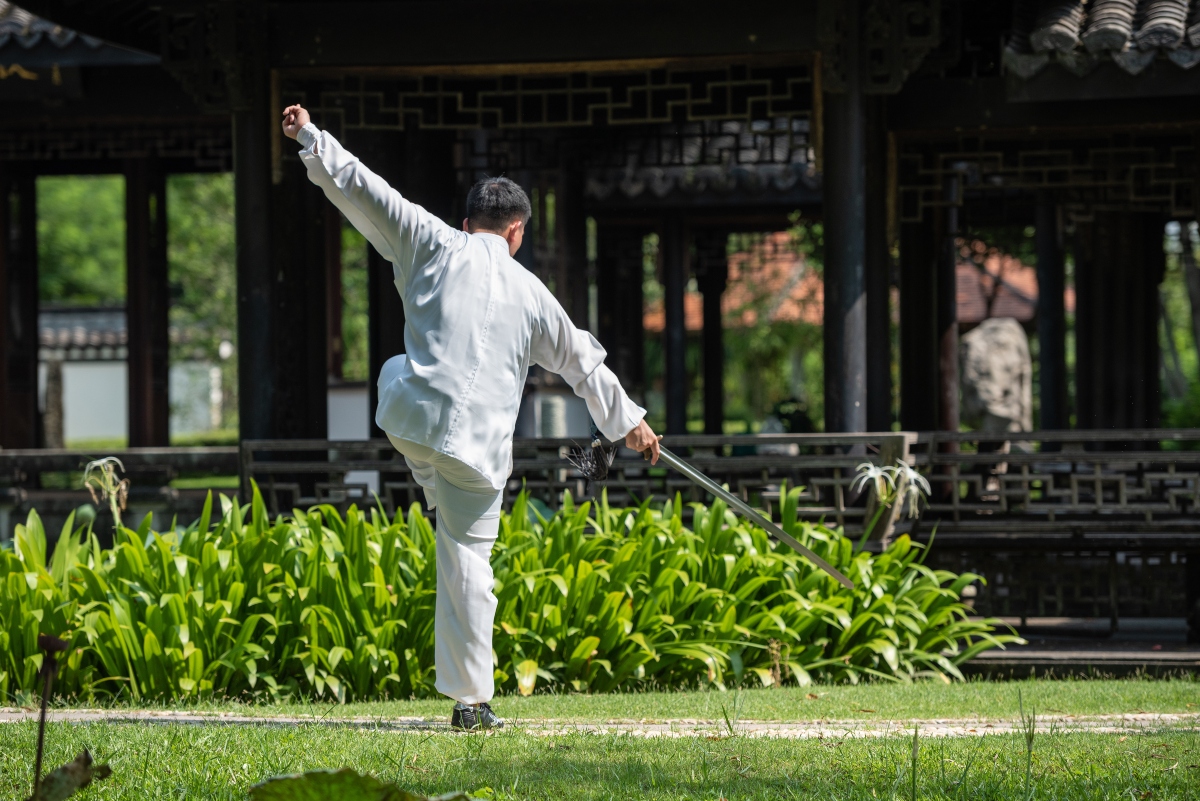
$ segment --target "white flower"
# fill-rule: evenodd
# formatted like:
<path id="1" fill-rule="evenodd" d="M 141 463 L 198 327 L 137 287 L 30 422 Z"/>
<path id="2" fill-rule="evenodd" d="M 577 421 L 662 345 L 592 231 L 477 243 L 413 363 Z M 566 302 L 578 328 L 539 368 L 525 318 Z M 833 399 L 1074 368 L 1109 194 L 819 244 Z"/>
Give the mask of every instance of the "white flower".
<path id="1" fill-rule="evenodd" d="M 909 503 L 909 517 L 918 517 L 921 501 L 931 494 L 931 486 L 924 476 L 911 466 L 901 460 L 893 470 L 900 479 L 904 487 L 904 500 Z"/>
<path id="2" fill-rule="evenodd" d="M 852 491 L 859 491 L 869 486 L 873 486 L 877 497 L 882 498 L 887 496 L 889 489 L 895 490 L 895 483 L 893 477 L 893 468 L 876 465 L 869 463 L 860 464 L 857 468 L 857 476 L 851 486 Z"/>

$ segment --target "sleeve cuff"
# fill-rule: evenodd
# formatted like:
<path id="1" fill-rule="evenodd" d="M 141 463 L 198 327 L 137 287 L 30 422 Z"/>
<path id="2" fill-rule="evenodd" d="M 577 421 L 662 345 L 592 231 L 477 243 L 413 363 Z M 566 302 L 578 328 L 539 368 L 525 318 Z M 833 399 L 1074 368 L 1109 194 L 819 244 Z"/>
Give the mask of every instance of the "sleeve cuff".
<path id="1" fill-rule="evenodd" d="M 309 122 L 298 132 L 297 141 L 305 151 L 310 149 L 316 141 L 320 131 L 313 123 Z"/>

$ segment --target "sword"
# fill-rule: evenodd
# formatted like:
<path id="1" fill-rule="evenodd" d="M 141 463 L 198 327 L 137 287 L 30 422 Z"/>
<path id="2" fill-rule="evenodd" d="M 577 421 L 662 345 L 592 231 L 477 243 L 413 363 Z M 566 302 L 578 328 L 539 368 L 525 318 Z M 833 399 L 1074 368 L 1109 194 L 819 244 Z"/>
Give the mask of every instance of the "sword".
<path id="1" fill-rule="evenodd" d="M 664 447 L 660 447 L 660 459 L 684 475 L 696 484 L 725 502 L 751 522 L 757 525 L 779 540 L 787 544 L 797 552 L 812 562 L 848 589 L 854 589 L 854 583 L 839 571 L 755 509 Z"/>

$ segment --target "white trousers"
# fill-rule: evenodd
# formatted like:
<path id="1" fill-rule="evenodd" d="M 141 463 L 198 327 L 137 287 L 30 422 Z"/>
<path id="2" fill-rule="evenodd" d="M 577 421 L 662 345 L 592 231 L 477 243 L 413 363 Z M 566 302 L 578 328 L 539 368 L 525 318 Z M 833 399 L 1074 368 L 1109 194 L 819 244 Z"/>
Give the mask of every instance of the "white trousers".
<path id="1" fill-rule="evenodd" d="M 435 618 L 435 644 L 436 690 L 462 703 L 473 704 L 489 701 L 494 695 L 492 636 L 497 600 L 493 593 L 494 579 L 489 557 L 498 533 L 502 492 L 494 489 L 486 478 L 464 463 L 419 444 L 389 436 L 390 441 L 403 456 L 425 493 L 427 509 L 436 509 L 437 588 Z"/>

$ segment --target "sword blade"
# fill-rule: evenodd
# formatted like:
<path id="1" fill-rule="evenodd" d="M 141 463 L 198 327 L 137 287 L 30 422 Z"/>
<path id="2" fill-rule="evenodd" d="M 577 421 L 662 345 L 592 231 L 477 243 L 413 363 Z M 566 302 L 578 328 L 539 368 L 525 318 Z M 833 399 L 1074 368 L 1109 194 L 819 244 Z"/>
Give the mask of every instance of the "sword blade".
<path id="1" fill-rule="evenodd" d="M 696 484 L 722 500 L 749 520 L 808 559 L 848 589 L 854 589 L 854 583 L 839 571 L 762 514 L 666 448 L 660 446 L 660 459 L 687 477 Z"/>

